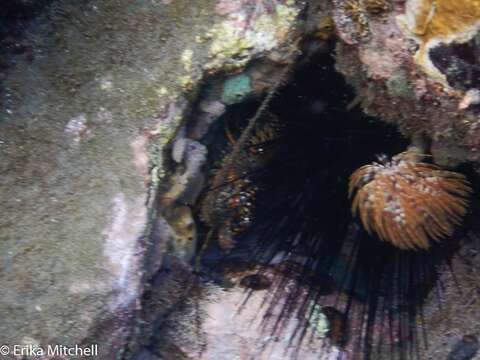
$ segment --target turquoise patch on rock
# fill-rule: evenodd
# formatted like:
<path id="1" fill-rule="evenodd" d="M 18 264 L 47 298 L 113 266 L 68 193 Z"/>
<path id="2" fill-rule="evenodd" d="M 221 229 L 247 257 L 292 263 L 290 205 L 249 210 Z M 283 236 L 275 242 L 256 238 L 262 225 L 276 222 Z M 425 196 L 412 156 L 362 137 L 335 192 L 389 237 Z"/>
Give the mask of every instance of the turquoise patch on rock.
<path id="1" fill-rule="evenodd" d="M 242 74 L 233 77 L 225 81 L 223 88 L 221 99 L 226 105 L 230 105 L 242 102 L 244 100 L 249 96 L 252 90 L 250 78 L 246 75 Z"/>

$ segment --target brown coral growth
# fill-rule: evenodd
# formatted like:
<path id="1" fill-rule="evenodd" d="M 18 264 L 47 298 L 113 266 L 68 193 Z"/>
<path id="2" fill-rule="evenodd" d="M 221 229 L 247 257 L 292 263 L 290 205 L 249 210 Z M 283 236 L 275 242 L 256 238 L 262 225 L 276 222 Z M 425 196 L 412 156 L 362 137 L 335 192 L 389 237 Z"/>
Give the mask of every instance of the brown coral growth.
<path id="1" fill-rule="evenodd" d="M 333 18 L 330 16 L 323 16 L 319 21 L 316 27 L 314 35 L 317 39 L 321 41 L 325 41 L 329 39 L 334 35 L 335 29 L 335 24 Z"/>
<path id="2" fill-rule="evenodd" d="M 359 0 L 347 0 L 344 6 L 346 14 L 356 23 L 360 22 L 364 25 L 366 25 L 366 20 L 362 14 L 364 13 L 362 5 Z"/>
<path id="3" fill-rule="evenodd" d="M 350 177 L 349 190 L 349 197 L 353 197 L 352 206 L 352 212 L 355 216 L 358 212 L 365 229 L 370 233 L 376 233 L 380 238 L 403 250 L 428 249 L 430 245 L 430 240 L 438 241 L 453 234 L 454 226 L 460 224 L 467 211 L 470 195 L 472 191 L 468 182 L 463 175 L 455 172 L 444 170 L 433 164 L 422 162 L 422 157 L 416 150 L 409 150 L 395 156 L 389 161 L 385 158 L 372 164 L 366 165 L 356 170 Z"/>
<path id="4" fill-rule="evenodd" d="M 361 0 L 347 0 L 344 6 L 345 15 L 350 18 L 354 25 L 360 39 L 366 39 L 369 34 L 369 24 L 368 15 L 360 1 Z"/>
<path id="5" fill-rule="evenodd" d="M 386 0 L 363 0 L 362 3 L 363 7 L 366 11 L 368 13 L 373 15 L 377 15 L 380 14 L 384 12 L 388 9 L 388 4 Z"/>

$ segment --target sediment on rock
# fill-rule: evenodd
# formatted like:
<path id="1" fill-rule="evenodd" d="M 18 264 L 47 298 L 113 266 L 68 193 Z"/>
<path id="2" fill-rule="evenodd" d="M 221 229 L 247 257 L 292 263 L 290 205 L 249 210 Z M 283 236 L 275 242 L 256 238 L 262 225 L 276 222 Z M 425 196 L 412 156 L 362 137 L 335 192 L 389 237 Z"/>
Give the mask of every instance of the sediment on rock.
<path id="1" fill-rule="evenodd" d="M 460 1 L 454 25 L 444 24 L 449 1 L 439 1 L 438 13 L 426 18 L 428 1 L 311 0 L 307 1 L 273 0 L 224 0 L 180 1 L 134 2 L 124 0 L 95 2 L 10 1 L 27 12 L 0 30 L 0 80 L 1 226 L 0 256 L 2 260 L 0 313 L 5 314 L 0 329 L 6 343 L 29 344 L 61 343 L 66 345 L 100 343 L 101 358 L 152 359 L 156 357 L 205 358 L 237 352 L 249 357 L 257 351 L 252 334 L 244 332 L 243 323 L 231 321 L 225 329 L 215 299 L 232 311 L 246 289 L 256 292 L 249 312 L 261 305 L 263 296 L 284 283 L 278 282 L 277 273 L 295 274 L 286 283 L 300 289 L 278 299 L 284 307 L 290 295 L 308 299 L 308 285 L 299 282 L 298 262 L 275 264 L 259 274 L 259 264 L 224 265 L 216 258 L 235 249 L 237 236 L 251 225 L 256 208 L 251 203 L 263 193 L 258 178 L 249 174 L 263 173 L 274 154 L 264 143 L 282 144 L 285 128 L 297 130 L 287 118 L 323 117 L 330 104 L 312 94 L 312 103 L 283 107 L 274 101 L 299 71 L 317 63 L 342 73 L 355 93 L 346 104 L 340 93 L 338 114 L 348 117 L 357 110 L 364 121 L 368 114 L 399 129 L 402 135 L 364 123 L 318 124 L 312 127 L 323 147 L 314 149 L 317 157 L 337 148 L 340 155 L 358 139 L 352 133 L 388 134 L 390 141 L 374 151 L 389 151 L 420 134 L 426 138 L 435 163 L 452 169 L 462 163 L 469 174 L 480 171 L 478 112 L 478 24 L 465 20 L 469 12 L 477 15 L 478 7 L 470 1 Z M 306 307 L 312 316 L 299 320 L 312 336 L 328 337 L 336 357 L 350 338 L 340 334 L 347 322 L 345 315 L 330 305 L 325 312 L 312 301 Z M 203 250 L 216 266 L 225 266 L 222 286 L 201 280 Z M 346 262 L 339 261 L 332 276 L 311 277 L 330 295 Z M 227 330 L 237 332 L 252 346 L 242 348 L 241 340 L 225 347 L 219 345 Z M 307 82 L 306 88 L 344 87 L 343 80 L 330 83 L 320 76 Z M 428 306 L 428 310 L 438 326 L 434 334 L 435 345 L 442 342 L 440 314 Z M 338 177 L 344 180 L 359 151 L 354 146 Z M 461 278 L 473 289 L 468 267 L 454 256 Z M 448 273 L 442 275 L 448 283 L 449 303 L 460 302 Z M 475 305 L 469 305 L 467 315 L 459 317 L 473 327 Z M 319 358 L 319 344 L 300 349 L 313 358 Z M 3 7 L 0 18 L 9 16 L 16 7 Z M 342 131 L 340 138 L 349 140 L 339 147 L 336 130 Z M 363 283 L 354 296 L 366 297 Z M 464 331 L 459 319 L 453 326 L 456 332 Z M 354 143 L 359 148 L 373 152 L 369 145 Z M 465 347 L 474 347 L 475 341 L 467 337 Z M 334 155 L 330 160 L 333 165 L 341 160 Z M 278 308 L 272 307 L 273 314 L 282 315 Z M 242 134 L 251 123 L 248 137 Z M 459 251 L 473 250 L 468 244 Z M 256 322 L 252 312 L 246 318 Z M 352 225 L 348 232 L 360 231 Z M 437 351 L 446 354 L 445 345 Z"/>

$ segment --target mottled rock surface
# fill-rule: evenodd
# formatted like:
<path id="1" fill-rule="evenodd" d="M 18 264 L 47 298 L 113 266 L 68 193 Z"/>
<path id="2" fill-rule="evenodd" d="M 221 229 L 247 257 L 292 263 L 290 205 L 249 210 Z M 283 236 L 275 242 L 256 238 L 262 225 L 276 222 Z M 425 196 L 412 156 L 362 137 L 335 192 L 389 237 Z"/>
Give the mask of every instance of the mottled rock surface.
<path id="1" fill-rule="evenodd" d="M 195 193 L 185 187 L 191 182 L 202 183 L 198 173 L 206 154 L 201 144 L 189 140 L 183 142 L 199 151 L 185 154 L 178 148 L 173 156 L 179 165 L 176 172 L 165 166 L 165 147 L 175 135 L 202 77 L 222 72 L 239 72 L 252 60 L 277 51 L 272 60 L 281 64 L 291 58 L 291 36 L 301 9 L 291 1 L 245 1 L 237 8 L 227 1 L 126 1 L 79 1 L 53 2 L 32 19 L 21 24 L 22 31 L 2 42 L 6 56 L 0 63 L 0 213 L 0 256 L 1 260 L 0 285 L 3 294 L 0 304 L 2 342 L 9 344 L 77 344 L 98 343 L 101 359 L 118 358 L 133 328 L 133 313 L 139 309 L 144 284 L 162 267 L 165 252 L 173 253 L 180 265 L 176 274 L 183 273 L 194 248 L 195 229 L 188 206 L 177 207 L 172 205 L 180 195 L 187 204 L 195 200 Z M 172 182 L 177 186 L 165 192 L 173 197 L 161 204 L 164 217 L 157 217 L 156 194 L 160 186 L 165 191 Z M 184 283 L 166 289 L 173 304 L 178 298 L 171 294 Z"/>
<path id="2" fill-rule="evenodd" d="M 337 50 L 338 68 L 356 89 L 363 108 L 369 113 L 387 121 L 397 124 L 405 135 L 409 136 L 422 131 L 431 139 L 431 150 L 436 162 L 443 165 L 454 166 L 467 161 L 480 163 L 477 98 L 475 94 L 478 84 L 478 32 L 480 24 L 478 20 L 479 5 L 477 1 L 464 0 L 460 1 L 445 0 L 434 2 L 427 0 L 388 1 L 334 0 L 334 21 L 341 41 Z M 376 2 L 386 5 L 373 13 L 368 11 L 368 4 Z"/>
<path id="3" fill-rule="evenodd" d="M 151 171 L 161 166 L 161 149 L 175 131 L 186 103 L 179 98 L 185 90 L 180 78 L 201 77 L 200 64 L 207 61 L 208 49 L 195 41 L 196 34 L 205 33 L 211 25 L 214 1 L 199 1 L 193 7 L 189 1 L 162 2 L 136 1 L 93 1 L 85 2 L 68 1 L 53 6 L 25 27 L 23 38 L 33 49 L 33 58 L 9 52 L 0 99 L 0 181 L 1 215 L 0 254 L 1 260 L 0 285 L 3 294 L 0 303 L 2 343 L 13 344 L 31 343 L 72 345 L 87 342 L 100 343 L 101 358 L 113 357 L 121 348 L 129 331 L 129 320 L 142 291 L 142 274 L 144 270 L 145 240 L 152 211 L 149 200 L 153 196 Z M 182 62 L 184 49 L 191 51 L 193 61 L 188 67 Z"/>
<path id="4" fill-rule="evenodd" d="M 160 298 L 164 301 L 157 303 L 157 307 L 165 307 L 166 303 L 175 311 L 166 312 L 157 322 L 160 326 L 148 346 L 137 353 L 135 359 L 142 359 L 148 351 L 154 360 L 156 355 L 166 359 L 251 359 L 276 360 L 293 358 L 331 360 L 340 359 L 343 352 L 334 347 L 330 347 L 327 336 L 329 321 L 319 310 L 317 316 L 313 316 L 307 321 L 303 316 L 298 316 L 294 306 L 286 301 L 289 296 L 281 297 L 274 291 L 263 289 L 246 290 L 241 284 L 243 270 L 238 274 L 229 274 L 228 286 L 198 281 L 181 272 L 176 276 L 173 271 L 177 265 L 173 265 L 168 272 L 160 273 L 154 284 L 164 284 L 153 288 L 151 298 Z M 175 298 L 170 290 L 175 283 L 182 283 L 184 287 L 176 286 L 177 291 L 183 291 L 182 300 L 175 303 L 170 302 Z M 275 282 L 281 281 L 270 271 L 266 276 Z M 154 313 L 150 311 L 145 319 L 151 322 Z M 287 292 L 295 290 L 294 284 L 290 282 Z M 286 308 L 290 309 L 292 316 L 285 316 Z M 245 273 L 255 274 L 255 268 Z M 275 322 L 282 316 L 280 323 Z M 304 295 L 308 292 L 304 289 Z"/>

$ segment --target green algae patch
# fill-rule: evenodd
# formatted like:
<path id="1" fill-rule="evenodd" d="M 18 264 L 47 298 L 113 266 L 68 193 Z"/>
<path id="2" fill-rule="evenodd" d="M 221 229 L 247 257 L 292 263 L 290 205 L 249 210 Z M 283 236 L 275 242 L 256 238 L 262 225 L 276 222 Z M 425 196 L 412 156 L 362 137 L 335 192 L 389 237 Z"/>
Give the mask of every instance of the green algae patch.
<path id="1" fill-rule="evenodd" d="M 221 99 L 225 104 L 230 105 L 241 102 L 247 98 L 251 94 L 252 90 L 250 78 L 246 74 L 242 74 L 228 79 L 224 84 Z"/>

